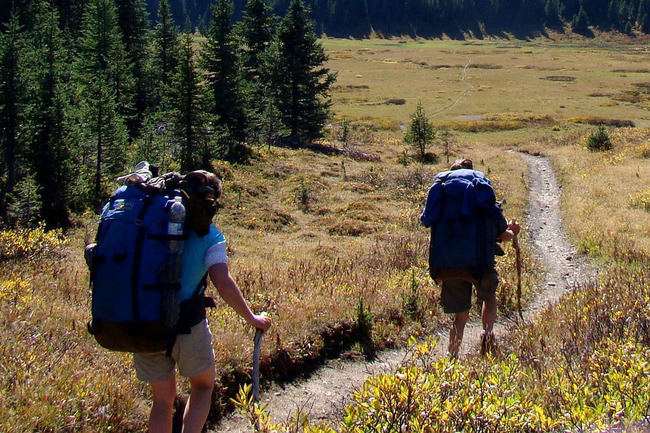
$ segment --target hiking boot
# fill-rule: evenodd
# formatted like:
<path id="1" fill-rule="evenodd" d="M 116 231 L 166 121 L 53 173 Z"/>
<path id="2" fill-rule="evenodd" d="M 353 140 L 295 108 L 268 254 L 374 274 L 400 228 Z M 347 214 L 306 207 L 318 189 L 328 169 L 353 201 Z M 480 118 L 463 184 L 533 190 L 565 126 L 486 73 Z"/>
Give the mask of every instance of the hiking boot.
<path id="1" fill-rule="evenodd" d="M 496 348 L 494 333 L 491 331 L 484 330 L 481 334 L 480 341 L 480 355 L 485 356 L 489 354 L 495 354 L 495 346 Z"/>

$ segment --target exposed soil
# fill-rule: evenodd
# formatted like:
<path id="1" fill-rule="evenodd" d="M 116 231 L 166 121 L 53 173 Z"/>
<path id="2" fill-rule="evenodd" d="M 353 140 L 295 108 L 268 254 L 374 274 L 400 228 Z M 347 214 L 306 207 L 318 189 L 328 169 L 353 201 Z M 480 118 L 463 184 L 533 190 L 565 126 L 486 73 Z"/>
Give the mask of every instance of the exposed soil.
<path id="1" fill-rule="evenodd" d="M 530 200 L 524 228 L 528 233 L 533 249 L 546 270 L 543 280 L 539 282 L 539 294 L 525 307 L 524 316 L 527 320 L 534 320 L 534 316 L 546 306 L 559 300 L 561 296 L 579 282 L 593 277 L 594 271 L 582 257 L 577 256 L 563 229 L 560 208 L 561 189 L 548 158 L 523 154 L 529 168 L 528 175 Z M 267 411 L 276 422 L 286 421 L 298 410 L 308 414 L 311 418 L 332 421 L 341 419 L 345 405 L 350 402 L 354 390 L 359 388 L 370 375 L 380 372 L 392 372 L 406 359 L 406 350 L 380 352 L 374 362 L 334 360 L 328 362 L 308 378 L 285 385 L 275 385 L 261 394 L 261 402 L 267 406 Z M 461 350 L 463 356 L 474 354 L 478 351 L 481 326 L 478 316 L 467 325 Z M 253 431 L 250 425 L 240 414 L 233 414 L 222 421 L 215 431 L 224 432 L 240 432 Z M 445 354 L 447 337 L 446 330 L 439 330 L 440 342 L 436 348 L 441 356 Z M 506 334 L 509 322 L 500 318 L 494 327 L 496 336 Z"/>

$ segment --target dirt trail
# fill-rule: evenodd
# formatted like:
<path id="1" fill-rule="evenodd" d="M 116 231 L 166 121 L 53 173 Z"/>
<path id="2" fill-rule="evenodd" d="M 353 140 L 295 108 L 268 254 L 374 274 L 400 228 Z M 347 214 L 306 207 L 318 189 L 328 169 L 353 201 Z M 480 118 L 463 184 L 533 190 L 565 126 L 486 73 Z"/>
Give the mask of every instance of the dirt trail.
<path id="1" fill-rule="evenodd" d="M 530 198 L 524 230 L 527 230 L 535 251 L 546 268 L 545 280 L 540 281 L 540 293 L 524 310 L 525 319 L 530 319 L 550 303 L 554 303 L 577 282 L 592 277 L 594 273 L 582 258 L 576 256 L 565 234 L 562 224 L 560 209 L 561 189 L 548 158 L 523 155 L 529 167 Z M 375 362 L 358 362 L 335 360 L 329 362 L 307 379 L 283 386 L 275 385 L 261 395 L 261 399 L 275 422 L 287 421 L 298 408 L 314 419 L 325 419 L 333 421 L 341 418 L 345 405 L 350 402 L 353 391 L 359 388 L 371 374 L 394 371 L 406 357 L 406 350 L 381 352 Z M 461 352 L 464 356 L 478 352 L 481 323 L 474 316 L 474 321 L 467 324 Z M 222 421 L 215 431 L 224 432 L 241 432 L 252 431 L 250 425 L 237 413 Z M 439 354 L 444 355 L 447 338 L 446 331 L 439 331 L 440 341 L 437 347 Z M 507 332 L 508 322 L 500 319 L 495 325 L 495 332 L 497 336 Z"/>

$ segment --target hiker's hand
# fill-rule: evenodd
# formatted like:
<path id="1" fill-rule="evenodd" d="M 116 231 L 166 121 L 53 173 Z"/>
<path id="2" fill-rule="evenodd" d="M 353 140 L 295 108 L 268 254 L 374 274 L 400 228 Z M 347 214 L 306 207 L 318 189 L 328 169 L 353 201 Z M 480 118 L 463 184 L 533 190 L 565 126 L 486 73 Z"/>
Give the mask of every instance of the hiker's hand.
<path id="1" fill-rule="evenodd" d="M 515 236 L 517 236 L 520 231 L 520 226 L 516 219 L 513 219 L 509 222 L 508 227 L 511 230 Z"/>
<path id="2" fill-rule="evenodd" d="M 272 322 L 270 317 L 267 316 L 266 312 L 262 312 L 261 314 L 257 315 L 253 315 L 253 317 L 251 321 L 251 325 L 260 330 L 265 331 L 270 327 Z"/>

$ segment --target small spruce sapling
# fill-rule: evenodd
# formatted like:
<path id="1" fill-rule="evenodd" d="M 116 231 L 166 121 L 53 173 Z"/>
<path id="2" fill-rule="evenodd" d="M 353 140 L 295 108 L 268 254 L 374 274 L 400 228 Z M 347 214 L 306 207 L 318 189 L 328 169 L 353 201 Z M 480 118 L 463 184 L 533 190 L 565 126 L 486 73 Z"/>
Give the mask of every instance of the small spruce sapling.
<path id="1" fill-rule="evenodd" d="M 588 148 L 592 151 L 600 151 L 611 150 L 612 146 L 611 140 L 604 126 L 600 125 L 596 130 L 592 132 L 588 138 L 586 143 Z"/>
<path id="2" fill-rule="evenodd" d="M 422 161 L 425 161 L 426 157 L 426 150 L 432 143 L 435 137 L 436 133 L 434 128 L 427 117 L 421 102 L 419 102 L 415 111 L 411 116 L 411 123 L 404 138 L 405 143 L 416 148 Z"/>

